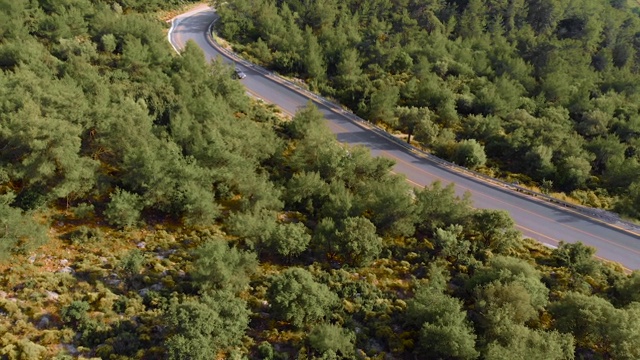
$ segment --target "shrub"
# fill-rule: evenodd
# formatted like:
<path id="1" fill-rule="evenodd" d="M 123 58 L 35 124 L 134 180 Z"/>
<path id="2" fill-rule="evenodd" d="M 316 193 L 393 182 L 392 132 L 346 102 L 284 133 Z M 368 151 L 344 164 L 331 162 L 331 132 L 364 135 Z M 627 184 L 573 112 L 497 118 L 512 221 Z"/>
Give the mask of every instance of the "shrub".
<path id="1" fill-rule="evenodd" d="M 72 209 L 73 214 L 76 219 L 85 220 L 93 218 L 95 214 L 95 212 L 94 205 L 89 203 L 81 203 Z"/>
<path id="2" fill-rule="evenodd" d="M 308 337 L 310 346 L 321 354 L 332 353 L 340 354 L 345 357 L 347 357 L 353 354 L 354 350 L 355 334 L 339 326 L 330 324 L 321 324 L 313 328 Z"/>
<path id="3" fill-rule="evenodd" d="M 128 192 L 124 190 L 118 189 L 110 196 L 111 201 L 109 203 L 105 212 L 105 216 L 110 224 L 121 228 L 130 227 L 137 224 L 139 220 L 141 211 L 143 208 L 143 204 L 139 195 Z"/>
<path id="4" fill-rule="evenodd" d="M 64 237 L 69 240 L 72 244 L 77 245 L 83 244 L 91 242 L 99 242 L 102 238 L 102 234 L 99 229 L 90 228 L 86 226 L 81 226 L 69 233 Z"/>
<path id="5" fill-rule="evenodd" d="M 65 307 L 61 309 L 61 317 L 64 322 L 71 325 L 75 327 L 81 322 L 87 319 L 87 313 L 90 307 L 86 301 L 73 301 L 72 303 Z"/>
<path id="6" fill-rule="evenodd" d="M 460 165 L 473 169 L 482 166 L 486 163 L 487 158 L 485 153 L 484 146 L 480 145 L 474 138 L 469 140 L 464 140 L 460 142 L 456 145 L 454 156 L 454 162 Z"/>

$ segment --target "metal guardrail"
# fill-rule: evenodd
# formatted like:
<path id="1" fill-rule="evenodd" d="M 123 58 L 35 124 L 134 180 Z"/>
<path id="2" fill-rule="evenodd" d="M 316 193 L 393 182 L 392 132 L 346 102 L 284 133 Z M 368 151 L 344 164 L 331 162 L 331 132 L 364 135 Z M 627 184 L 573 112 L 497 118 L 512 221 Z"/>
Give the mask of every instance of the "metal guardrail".
<path id="1" fill-rule="evenodd" d="M 277 74 L 244 59 L 237 54 L 221 46 L 213 37 L 213 27 L 218 19 L 216 18 L 209 26 L 206 36 L 211 45 L 226 56 L 234 61 L 254 70 L 283 85 L 297 92 L 315 102 L 321 104 L 342 115 L 354 122 L 380 135 L 412 152 L 416 153 L 425 158 L 441 166 L 501 187 L 540 200 L 545 201 L 556 206 L 560 206 L 566 209 L 570 209 L 583 215 L 636 234 L 640 236 L 640 226 L 630 222 L 622 220 L 619 215 L 605 210 L 570 203 L 517 185 L 500 180 L 447 161 L 405 142 L 390 134 L 384 129 L 361 118 L 349 110 L 336 103 L 297 85 Z"/>

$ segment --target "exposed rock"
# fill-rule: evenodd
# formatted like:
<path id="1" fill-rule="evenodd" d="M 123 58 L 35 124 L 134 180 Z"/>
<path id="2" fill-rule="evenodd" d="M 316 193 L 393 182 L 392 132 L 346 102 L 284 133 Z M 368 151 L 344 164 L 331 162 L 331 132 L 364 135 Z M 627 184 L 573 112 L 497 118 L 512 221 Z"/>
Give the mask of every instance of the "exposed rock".
<path id="1" fill-rule="evenodd" d="M 79 353 L 78 349 L 73 345 L 71 344 L 61 344 L 62 347 L 71 355 L 78 355 Z"/>
<path id="2" fill-rule="evenodd" d="M 382 345 L 375 340 L 373 339 L 369 339 L 368 345 L 367 347 L 368 352 L 379 353 L 380 353 L 384 350 L 383 349 Z"/>
<path id="3" fill-rule="evenodd" d="M 119 286 L 119 284 L 123 281 L 121 281 L 116 273 L 111 273 L 104 281 L 107 285 L 115 287 Z"/>
<path id="4" fill-rule="evenodd" d="M 51 320 L 49 316 L 50 315 L 43 315 L 38 322 L 36 326 L 37 326 L 38 329 L 48 329 L 51 324 Z"/>
<path id="5" fill-rule="evenodd" d="M 137 244 L 136 246 L 140 249 L 144 249 L 146 247 L 146 243 L 143 241 L 142 241 L 138 243 Z"/>
<path id="6" fill-rule="evenodd" d="M 58 300 L 60 295 L 56 292 L 50 291 L 46 291 L 47 298 L 52 301 L 56 301 Z"/>
<path id="7" fill-rule="evenodd" d="M 166 258 L 171 255 L 177 252 L 176 251 L 175 249 L 170 249 L 168 250 L 160 251 L 157 256 L 160 257 Z"/>
<path id="8" fill-rule="evenodd" d="M 73 274 L 75 272 L 70 266 L 66 266 L 57 271 L 60 273 L 64 273 Z"/>

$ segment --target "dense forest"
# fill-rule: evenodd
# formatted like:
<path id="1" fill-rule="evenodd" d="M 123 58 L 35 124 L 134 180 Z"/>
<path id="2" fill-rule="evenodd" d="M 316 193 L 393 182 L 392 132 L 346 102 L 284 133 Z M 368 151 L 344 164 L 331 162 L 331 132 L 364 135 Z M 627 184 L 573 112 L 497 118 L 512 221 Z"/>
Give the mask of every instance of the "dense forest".
<path id="1" fill-rule="evenodd" d="M 311 88 L 335 98 L 365 118 L 404 133 L 435 154 L 464 166 L 540 188 L 543 192 L 562 192 L 587 205 L 615 210 L 628 217 L 640 219 L 640 17 L 628 6 L 636 1 L 613 0 L 293 0 L 228 0 L 217 9 L 222 18 L 218 28 L 220 35 L 233 42 L 237 51 L 282 73 L 304 78 Z"/>
<path id="2" fill-rule="evenodd" d="M 90 358 L 111 359 L 542 359 L 640 359 L 640 273 L 625 274 L 620 267 L 595 260 L 592 247 L 563 243 L 554 250 L 520 236 L 506 212 L 475 209 L 469 196 L 456 197 L 453 187 L 435 183 L 423 189 L 412 188 L 401 176 L 392 173 L 390 160 L 371 157 L 367 148 L 341 146 L 325 126 L 320 112 L 310 105 L 290 119 L 272 107 L 249 98 L 229 67 L 219 62 L 206 63 L 202 51 L 192 42 L 178 56 L 166 41 L 167 19 L 186 5 L 181 1 L 0 0 L 0 258 L 0 359 L 21 360 Z M 464 128 L 470 119 L 496 122 L 504 139 L 520 138 L 524 150 L 532 125 L 519 128 L 493 113 L 460 115 L 462 98 L 468 99 L 469 112 L 485 100 L 505 99 L 473 93 L 470 88 L 492 91 L 495 78 L 516 85 L 508 76 L 472 77 L 474 69 L 452 58 L 439 64 L 449 70 L 439 74 L 428 59 L 415 59 L 400 46 L 392 63 L 405 63 L 407 71 L 422 62 L 422 74 L 431 84 L 401 72 L 382 76 L 389 53 L 385 43 L 401 35 L 390 24 L 411 23 L 415 3 L 393 16 L 393 23 L 375 19 L 385 2 L 348 3 L 363 14 L 330 12 L 330 2 L 314 2 L 326 10 L 307 13 L 318 27 L 300 33 L 310 47 L 318 33 L 328 37 L 332 26 L 346 26 L 353 31 L 336 31 L 334 35 L 359 40 L 362 19 L 385 29 L 369 47 L 359 44 L 346 53 L 355 62 L 383 50 L 378 61 L 351 67 L 353 79 L 345 87 L 403 78 L 415 85 L 415 99 L 433 100 L 428 91 L 444 91 L 440 110 L 429 111 L 442 139 L 445 109 L 451 108 L 451 124 Z M 444 25 L 425 4 L 424 23 L 414 23 L 443 41 L 441 51 L 466 56 L 478 46 L 482 29 L 466 40 L 444 41 L 466 22 L 452 15 Z M 584 105 L 632 97 L 633 61 L 630 54 L 628 67 L 604 66 L 601 75 L 627 72 L 629 93 L 613 92 L 588 100 Z M 560 104 L 546 108 L 545 91 L 533 103 L 522 91 L 522 101 L 543 113 L 563 118 L 567 113 Z M 545 136 L 567 136 L 575 141 L 576 161 L 580 162 L 593 139 L 545 130 Z M 317 84 L 367 102 L 368 97 L 324 80 Z M 520 119 L 544 126 L 561 126 L 518 108 Z M 294 34 L 302 18 L 290 16 L 282 36 Z M 270 4 L 274 20 L 291 11 L 283 4 Z M 453 82 L 470 92 L 447 96 Z M 377 90 L 394 89 L 406 100 L 409 88 L 389 86 Z M 326 59 L 317 64 L 332 77 L 334 71 Z M 627 120 L 616 116 L 615 125 L 632 124 L 633 115 Z M 591 68 L 572 66 L 561 71 L 580 71 Z M 346 71 L 348 58 L 336 67 Z M 541 86 L 532 76 L 531 90 Z M 567 93 L 578 97 L 582 87 Z M 620 161 L 634 163 L 633 154 Z M 328 13 L 329 22 L 315 16 Z M 402 41 L 421 41 L 417 35 Z M 441 7 L 439 17 L 452 6 Z"/>

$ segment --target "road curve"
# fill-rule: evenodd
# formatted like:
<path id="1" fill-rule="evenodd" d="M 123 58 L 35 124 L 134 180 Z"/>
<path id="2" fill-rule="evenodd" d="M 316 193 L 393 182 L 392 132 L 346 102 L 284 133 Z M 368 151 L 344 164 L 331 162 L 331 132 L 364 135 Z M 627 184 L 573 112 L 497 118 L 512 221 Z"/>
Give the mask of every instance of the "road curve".
<path id="1" fill-rule="evenodd" d="M 495 186 L 444 167 L 416 153 L 409 151 L 403 146 L 379 134 L 365 125 L 349 119 L 347 115 L 322 102 L 315 102 L 326 118 L 328 125 L 339 141 L 353 145 L 364 145 L 371 149 L 372 155 L 390 158 L 396 161 L 394 171 L 405 175 L 408 180 L 415 185 L 423 186 L 438 180 L 446 184 L 452 182 L 456 184 L 456 191 L 460 194 L 466 191 L 471 192 L 474 205 L 479 208 L 501 209 L 508 211 L 516 223 L 519 230 L 525 235 L 550 245 L 555 245 L 561 240 L 568 242 L 580 241 L 597 249 L 597 256 L 619 263 L 628 269 L 640 269 L 640 237 L 575 212 L 557 207 L 503 188 Z M 209 27 L 216 17 L 214 10 L 205 6 L 201 6 L 175 18 L 168 36 L 170 43 L 177 51 L 185 46 L 186 42 L 191 40 L 201 47 L 208 59 L 220 57 L 226 62 L 235 62 L 230 58 L 220 52 L 212 45 L 206 35 Z M 276 104 L 286 112 L 293 114 L 308 102 L 308 98 L 284 85 L 262 69 L 246 63 L 237 64 L 248 76 L 241 81 L 250 93 L 270 103 Z"/>

